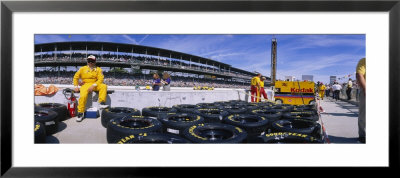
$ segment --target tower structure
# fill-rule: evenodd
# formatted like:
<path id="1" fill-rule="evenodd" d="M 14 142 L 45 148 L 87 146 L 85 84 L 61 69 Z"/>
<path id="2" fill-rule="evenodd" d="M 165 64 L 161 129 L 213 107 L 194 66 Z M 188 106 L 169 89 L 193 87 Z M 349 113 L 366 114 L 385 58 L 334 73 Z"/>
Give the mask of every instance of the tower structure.
<path id="1" fill-rule="evenodd" d="M 271 48 L 271 86 L 274 86 L 276 79 L 276 67 L 277 61 L 276 63 L 277 59 L 277 42 L 276 38 L 274 38 L 272 39 Z"/>

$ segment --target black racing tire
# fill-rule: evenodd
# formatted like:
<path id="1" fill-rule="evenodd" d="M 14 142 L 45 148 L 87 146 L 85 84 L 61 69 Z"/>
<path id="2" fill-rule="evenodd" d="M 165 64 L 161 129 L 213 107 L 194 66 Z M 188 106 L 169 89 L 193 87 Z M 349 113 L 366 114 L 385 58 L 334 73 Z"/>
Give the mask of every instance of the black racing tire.
<path id="1" fill-rule="evenodd" d="M 319 124 L 317 124 L 317 126 L 313 133 L 310 135 L 316 137 L 317 139 L 321 139 L 322 141 L 323 137 L 323 133 L 322 126 Z"/>
<path id="2" fill-rule="evenodd" d="M 247 132 L 244 130 L 238 127 L 226 124 L 216 123 L 206 123 L 202 124 L 194 125 L 184 130 L 183 135 L 184 137 L 194 143 L 243 143 L 245 140 L 247 136 Z"/>
<path id="3" fill-rule="evenodd" d="M 259 109 L 259 107 L 257 103 L 245 103 L 247 104 L 242 104 L 243 107 L 247 108 L 248 111 L 255 110 L 255 109 Z"/>
<path id="4" fill-rule="evenodd" d="M 200 108 L 198 109 L 216 109 L 220 107 L 220 105 L 213 103 L 199 103 L 197 104 Z"/>
<path id="5" fill-rule="evenodd" d="M 291 105 L 291 104 L 281 104 L 280 106 L 283 106 L 289 109 L 289 110 L 293 110 L 294 109 L 295 105 Z M 274 105 L 277 106 L 277 105 Z M 278 106 L 279 106 L 279 105 Z"/>
<path id="6" fill-rule="evenodd" d="M 142 109 L 142 116 L 144 116 L 160 118 L 164 116 L 168 113 L 175 113 L 178 111 L 174 108 L 168 107 L 156 106 L 152 106 L 154 107 L 146 107 Z"/>
<path id="7" fill-rule="evenodd" d="M 283 100 L 281 99 L 275 99 L 275 103 L 278 104 L 283 104 Z"/>
<path id="8" fill-rule="evenodd" d="M 58 128 L 59 122 L 57 119 L 58 114 L 56 112 L 46 108 L 36 107 L 35 108 L 34 114 L 35 122 L 39 122 L 43 124 L 45 129 L 46 135 L 51 135 L 57 132 L 58 132 Z"/>
<path id="9" fill-rule="evenodd" d="M 226 117 L 229 113 L 226 111 L 220 109 L 214 108 L 200 108 L 202 109 L 197 109 L 195 112 L 195 114 L 202 116 L 204 118 L 204 122 L 207 123 L 220 123 L 224 117 Z"/>
<path id="10" fill-rule="evenodd" d="M 320 127 L 318 123 L 308 121 L 299 119 L 294 119 L 288 120 L 282 119 L 284 120 L 279 120 L 272 123 L 272 132 L 291 132 L 305 134 L 309 135 L 313 135 Z"/>
<path id="11" fill-rule="evenodd" d="M 231 105 L 232 103 L 228 101 L 217 101 L 213 103 L 216 105 L 223 106 L 227 105 Z"/>
<path id="12" fill-rule="evenodd" d="M 243 114 L 247 112 L 248 112 L 248 111 L 247 107 L 246 107 L 242 105 L 222 105 L 218 108 L 228 112 L 230 114 Z"/>
<path id="13" fill-rule="evenodd" d="M 269 108 L 272 110 L 278 111 L 281 112 L 289 112 L 293 110 L 294 106 L 292 105 L 281 104 L 277 104 Z"/>
<path id="14" fill-rule="evenodd" d="M 275 121 L 280 120 L 282 117 L 282 112 L 277 110 L 271 110 L 273 109 L 268 110 L 262 109 L 255 109 L 257 110 L 253 110 L 249 113 L 265 117 L 269 120 L 270 124 L 271 123 Z"/>
<path id="15" fill-rule="evenodd" d="M 312 143 L 316 144 L 319 143 L 323 143 L 322 140 L 319 139 L 309 135 L 301 133 L 287 132 L 276 132 L 272 133 L 267 133 L 260 136 L 260 140 L 262 140 L 262 143 L 279 143 L 283 144 L 287 143 L 291 144 L 298 143 Z"/>
<path id="16" fill-rule="evenodd" d="M 271 109 L 274 105 L 275 107 L 275 103 L 269 102 L 259 102 L 254 104 L 257 104 L 259 110 L 260 109 Z"/>
<path id="17" fill-rule="evenodd" d="M 309 105 L 311 104 L 307 105 L 298 105 L 293 108 L 298 110 L 301 109 L 317 110 L 316 109 L 315 105 Z"/>
<path id="18" fill-rule="evenodd" d="M 248 104 L 248 102 L 243 100 L 229 100 L 228 102 L 232 104 Z"/>
<path id="19" fill-rule="evenodd" d="M 270 101 L 266 101 L 262 102 L 258 102 L 262 105 L 266 105 L 271 106 L 276 105 L 274 102 Z"/>
<path id="20" fill-rule="evenodd" d="M 291 111 L 294 112 L 312 112 L 316 114 L 318 114 L 318 110 L 317 110 L 315 105 L 298 105 L 300 106 L 295 106 L 293 110 Z"/>
<path id="21" fill-rule="evenodd" d="M 257 110 L 273 110 L 271 108 L 274 106 L 265 105 L 261 105 L 255 110 L 259 109 Z M 249 114 L 251 111 L 253 110 L 249 110 Z"/>
<path id="22" fill-rule="evenodd" d="M 163 124 L 163 131 L 166 132 L 179 135 L 187 128 L 191 126 L 199 124 L 204 122 L 204 118 L 197 114 L 189 113 L 169 113 L 164 117 L 158 120 Z"/>
<path id="23" fill-rule="evenodd" d="M 120 118 L 116 118 L 109 121 L 107 127 L 107 142 L 110 143 L 116 143 L 116 141 L 126 137 L 126 136 L 140 134 L 140 133 L 144 133 L 161 132 L 162 125 L 161 122 L 156 119 L 151 117 L 141 116 L 130 116 L 128 117 L 127 116 Z"/>
<path id="24" fill-rule="evenodd" d="M 141 114 L 140 110 L 134 109 L 135 108 L 123 107 L 110 107 L 103 109 L 101 113 L 101 123 L 103 127 L 107 128 L 107 125 L 110 120 L 114 118 L 127 116 L 129 115 L 133 115 L 140 116 Z"/>
<path id="25" fill-rule="evenodd" d="M 70 117 L 69 114 L 67 107 L 68 106 L 58 103 L 40 103 L 36 106 L 44 108 L 49 109 L 56 112 L 58 115 L 57 119 L 59 120 L 57 121 L 63 121 Z"/>
<path id="26" fill-rule="evenodd" d="M 292 112 L 283 113 L 283 114 L 282 118 L 285 119 L 290 120 L 295 119 L 311 121 L 315 122 L 319 120 L 319 118 L 317 114 L 315 112 L 311 111 L 306 111 L 296 112 L 292 111 Z"/>
<path id="27" fill-rule="evenodd" d="M 43 124 L 39 122 L 35 122 L 34 131 L 34 143 L 46 143 L 46 131 Z"/>
<path id="28" fill-rule="evenodd" d="M 123 138 L 122 138 L 115 143 L 120 144 L 145 144 L 149 143 L 164 144 L 182 144 L 191 143 L 190 141 L 177 135 L 166 133 L 139 133 L 141 134 L 133 135 L 129 135 Z"/>
<path id="29" fill-rule="evenodd" d="M 194 113 L 196 109 L 200 109 L 200 106 L 199 105 L 187 104 L 181 104 L 179 105 L 175 105 L 171 108 L 173 108 L 177 110 L 177 112 L 188 113 Z"/>
<path id="30" fill-rule="evenodd" d="M 224 118 L 222 123 L 223 123 L 239 127 L 243 129 L 250 135 L 258 135 L 265 131 L 266 131 L 269 121 L 267 118 L 262 116 L 250 114 L 231 114 Z"/>

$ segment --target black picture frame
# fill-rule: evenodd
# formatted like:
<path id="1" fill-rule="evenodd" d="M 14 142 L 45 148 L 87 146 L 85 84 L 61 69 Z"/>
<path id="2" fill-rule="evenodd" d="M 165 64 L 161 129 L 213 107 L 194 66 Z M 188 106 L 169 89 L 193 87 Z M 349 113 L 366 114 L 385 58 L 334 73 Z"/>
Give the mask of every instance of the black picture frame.
<path id="1" fill-rule="evenodd" d="M 124 1 L 1 1 L 1 106 L 1 176 L 10 177 L 106 177 L 114 177 L 149 176 L 155 175 L 161 176 L 174 175 L 178 170 L 165 170 L 165 168 L 139 168 L 121 167 L 115 168 L 111 167 L 103 168 L 90 167 L 58 168 L 25 168 L 13 167 L 12 162 L 12 96 L 13 92 L 12 83 L 12 73 L 11 68 L 13 59 L 12 58 L 12 22 L 13 12 L 119 12 L 138 11 L 183 12 L 188 11 L 211 12 L 221 11 L 230 12 L 262 12 L 266 11 L 277 12 L 389 12 L 389 18 L 389 117 L 389 167 L 395 169 L 399 167 L 399 124 L 398 119 L 400 118 L 399 111 L 400 109 L 397 103 L 400 98 L 399 89 L 400 71 L 400 51 L 399 47 L 400 43 L 400 0 L 370 0 L 358 1 L 322 0 L 282 1 L 270 0 L 248 1 L 132 1 L 126 0 Z M 257 169 L 257 173 L 264 172 Z M 197 174 L 199 170 L 194 170 Z"/>

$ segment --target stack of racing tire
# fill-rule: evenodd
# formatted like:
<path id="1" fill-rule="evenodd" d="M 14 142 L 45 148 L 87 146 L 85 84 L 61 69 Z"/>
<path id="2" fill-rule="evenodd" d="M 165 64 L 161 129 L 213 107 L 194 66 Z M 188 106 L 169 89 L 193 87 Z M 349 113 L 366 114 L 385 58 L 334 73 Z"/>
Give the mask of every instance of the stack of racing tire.
<path id="1" fill-rule="evenodd" d="M 107 143 L 127 144 L 136 143 L 193 143 L 323 143 L 321 126 L 318 122 L 319 118 L 315 105 L 303 105 L 297 106 L 281 104 L 276 104 L 271 102 L 249 103 L 245 101 L 235 100 L 229 101 L 221 101 L 212 103 L 184 104 L 167 107 L 157 106 L 144 108 L 140 111 L 134 108 L 120 107 L 109 107 L 101 112 L 102 125 L 107 129 Z"/>
<path id="2" fill-rule="evenodd" d="M 59 123 L 69 118 L 70 118 L 69 113 L 67 109 L 67 106 L 59 103 L 42 103 L 38 104 L 35 104 L 34 109 L 34 143 L 46 143 L 46 137 L 54 134 L 58 132 L 59 130 Z"/>

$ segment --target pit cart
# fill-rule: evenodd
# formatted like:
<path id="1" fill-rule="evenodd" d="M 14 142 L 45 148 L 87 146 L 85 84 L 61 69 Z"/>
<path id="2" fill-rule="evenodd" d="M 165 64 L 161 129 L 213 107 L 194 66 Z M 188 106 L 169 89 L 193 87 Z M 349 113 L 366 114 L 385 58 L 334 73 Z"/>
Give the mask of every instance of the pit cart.
<path id="1" fill-rule="evenodd" d="M 277 81 L 275 82 L 274 91 L 274 99 L 277 104 L 284 104 L 299 105 L 303 105 L 314 104 L 316 100 L 315 99 L 316 94 L 315 93 L 315 84 L 314 82 L 302 81 Z"/>

